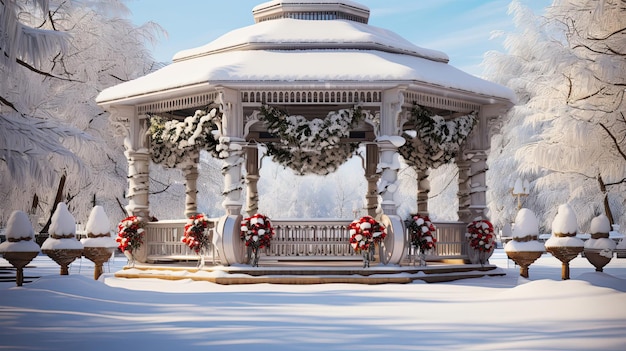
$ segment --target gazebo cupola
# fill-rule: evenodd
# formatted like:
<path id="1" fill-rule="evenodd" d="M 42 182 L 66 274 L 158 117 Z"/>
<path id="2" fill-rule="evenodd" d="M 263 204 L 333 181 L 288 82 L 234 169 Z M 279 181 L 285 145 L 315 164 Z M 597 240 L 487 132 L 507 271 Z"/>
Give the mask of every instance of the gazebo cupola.
<path id="1" fill-rule="evenodd" d="M 360 4 L 350 1 L 322 1 L 324 0 L 312 1 L 284 0 L 276 0 L 259 5 L 253 9 L 253 15 L 256 23 L 270 20 L 286 18 L 305 20 L 348 20 L 368 24 L 370 12 L 368 8 Z"/>
<path id="2" fill-rule="evenodd" d="M 212 122 L 224 156 L 224 205 L 226 216 L 239 216 L 243 208 L 242 189 L 247 186 L 247 213 L 256 212 L 259 198 L 255 188 L 258 177 L 258 144 L 279 145 L 282 140 L 274 130 L 270 130 L 265 111 L 284 111 L 291 120 L 327 126 L 325 131 L 349 128 L 334 139 L 366 146 L 367 208 L 369 215 L 378 207 L 402 230 L 402 221 L 396 214 L 395 194 L 399 191 L 397 182 L 400 154 L 418 169 L 418 212 L 428 212 L 428 169 L 445 162 L 456 162 L 459 168 L 459 219 L 468 222 L 476 216 L 486 216 L 486 161 L 490 143 L 489 122 L 508 110 L 515 100 L 514 93 L 509 89 L 463 72 L 448 64 L 448 55 L 417 46 L 393 32 L 368 24 L 369 8 L 349 0 L 274 0 L 256 6 L 253 10 L 255 23 L 229 32 L 203 46 L 179 52 L 173 57 L 173 63 L 155 72 L 104 90 L 97 98 L 97 103 L 111 113 L 111 120 L 126 138 L 125 146 L 129 164 L 128 212 L 145 217 L 149 216 L 148 166 L 153 154 L 149 132 L 154 115 L 177 122 L 208 106 L 219 106 L 219 113 Z M 424 136 L 409 138 L 407 132 L 419 126 L 414 113 L 417 106 L 443 124 L 471 115 L 473 129 L 454 150 L 432 150 Z M 196 213 L 197 153 L 189 153 L 187 159 L 176 165 L 183 169 L 187 183 L 185 215 Z M 337 115 L 338 111 L 353 111 L 358 108 L 365 117 L 354 124 L 328 125 L 324 116 Z M 391 248 L 390 261 L 397 261 L 402 257 L 403 239 L 399 233 L 387 247 Z M 301 165 L 315 156 L 316 145 L 308 145 L 306 157 L 299 159 Z M 236 233 L 223 233 L 223 239 L 233 244 Z M 237 261 L 232 254 L 225 253 L 228 263 Z M 293 159 L 297 153 L 285 153 L 283 159 Z M 329 147 L 325 141 L 317 148 Z"/>

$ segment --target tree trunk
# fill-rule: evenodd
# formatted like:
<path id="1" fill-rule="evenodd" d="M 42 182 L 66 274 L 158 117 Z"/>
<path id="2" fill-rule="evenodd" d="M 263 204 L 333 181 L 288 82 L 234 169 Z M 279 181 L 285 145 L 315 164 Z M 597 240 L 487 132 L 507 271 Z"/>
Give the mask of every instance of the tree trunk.
<path id="1" fill-rule="evenodd" d="M 62 201 L 63 193 L 64 188 L 66 180 L 66 174 L 63 174 L 60 180 L 55 199 L 50 215 L 44 227 L 41 229 L 40 234 L 45 233 L 47 233 L 51 224 L 51 220 L 52 216 L 56 210 L 58 203 Z"/>
<path id="2" fill-rule="evenodd" d="M 608 193 L 606 189 L 606 186 L 601 175 L 599 173 L 597 177 L 601 192 L 605 195 L 603 201 L 605 213 L 608 218 L 611 225 L 615 224 L 611 210 L 609 204 L 608 197 Z"/>

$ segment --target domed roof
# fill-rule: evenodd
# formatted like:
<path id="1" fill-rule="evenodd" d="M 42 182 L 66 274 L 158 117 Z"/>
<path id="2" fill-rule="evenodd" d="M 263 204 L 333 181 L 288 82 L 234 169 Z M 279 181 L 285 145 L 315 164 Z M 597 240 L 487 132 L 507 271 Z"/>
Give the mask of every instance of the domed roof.
<path id="1" fill-rule="evenodd" d="M 173 62 L 230 51 L 256 50 L 375 50 L 414 56 L 440 62 L 448 62 L 448 56 L 444 53 L 435 50 L 425 49 L 417 46 L 391 31 L 361 23 L 343 20 L 330 20 L 326 21 L 286 19 L 278 19 L 259 23 L 231 31 L 204 46 L 179 52 L 173 58 Z"/>
<path id="2" fill-rule="evenodd" d="M 480 99 L 495 97 L 511 101 L 515 101 L 515 95 L 510 89 L 481 79 L 459 70 L 448 64 L 448 56 L 442 52 L 419 47 L 391 31 L 366 24 L 370 9 L 355 2 L 346 0 L 274 0 L 254 7 L 255 24 L 231 31 L 204 46 L 178 52 L 173 59 L 173 63 L 155 72 L 131 81 L 104 90 L 96 99 L 100 104 L 129 99 L 145 102 L 154 99 L 156 95 L 183 94 L 183 90 L 196 92 L 211 86 L 262 86 L 314 84 L 364 84 L 371 88 L 377 86 L 418 85 L 481 95 Z"/>

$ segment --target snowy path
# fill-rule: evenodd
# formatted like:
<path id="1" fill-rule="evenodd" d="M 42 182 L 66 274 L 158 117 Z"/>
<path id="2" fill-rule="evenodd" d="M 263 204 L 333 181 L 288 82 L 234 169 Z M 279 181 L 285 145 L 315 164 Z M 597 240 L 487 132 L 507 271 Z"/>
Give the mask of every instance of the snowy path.
<path id="1" fill-rule="evenodd" d="M 164 350 L 320 350 L 441 350 L 452 349 L 475 350 L 623 350 L 626 340 L 626 259 L 613 259 L 603 273 L 595 273 L 585 258 L 576 258 L 572 264 L 572 281 L 560 281 L 560 262 L 548 254 L 530 267 L 530 280 L 519 279 L 515 268 L 499 249 L 491 261 L 507 271 L 507 276 L 464 280 L 452 283 L 363 286 L 343 284 L 300 286 L 268 285 L 222 286 L 204 282 L 118 279 L 107 273 L 99 283 L 91 279 L 92 267 L 85 259 L 79 272 L 76 264 L 67 278 L 58 276 L 58 266 L 40 255 L 34 263 L 38 268 L 26 269 L 26 276 L 38 275 L 43 277 L 18 289 L 13 283 L 0 283 L 0 348 L 38 350 L 109 350 L 118 348 Z M 126 262 L 119 256 L 111 266 L 113 272 Z"/>

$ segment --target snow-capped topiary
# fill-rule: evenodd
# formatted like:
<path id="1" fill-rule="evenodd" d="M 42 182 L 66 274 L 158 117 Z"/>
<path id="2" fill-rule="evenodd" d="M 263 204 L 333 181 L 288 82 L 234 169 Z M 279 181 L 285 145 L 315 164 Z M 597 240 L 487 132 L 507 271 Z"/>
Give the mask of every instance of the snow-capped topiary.
<path id="1" fill-rule="evenodd" d="M 590 225 L 590 232 L 592 235 L 597 234 L 601 234 L 608 239 L 611 229 L 611 225 L 609 220 L 607 216 L 602 214 L 593 218 Z"/>
<path id="2" fill-rule="evenodd" d="M 546 241 L 545 246 L 548 247 L 584 247 L 584 242 L 576 236 L 578 226 L 577 222 L 577 218 L 575 213 L 569 204 L 564 204 L 560 205 L 556 216 L 552 223 L 552 236 Z"/>
<path id="3" fill-rule="evenodd" d="M 26 213 L 19 211 L 13 211 L 8 221 L 5 233 L 7 241 L 0 244 L 0 253 L 5 252 L 40 252 L 40 247 L 35 241 L 34 231 L 31 223 Z"/>
<path id="4" fill-rule="evenodd" d="M 52 217 L 49 233 L 50 235 L 42 245 L 41 250 L 48 250 L 71 249 L 82 250 L 84 246 L 75 238 L 76 230 L 76 223 L 74 218 L 68 209 L 66 203 L 60 202 Z"/>
<path id="5" fill-rule="evenodd" d="M 578 230 L 578 226 L 576 214 L 569 204 L 563 204 L 559 206 L 557 214 L 552 223 L 552 233 L 558 236 L 575 236 Z"/>
<path id="6" fill-rule="evenodd" d="M 521 208 L 516 217 L 512 235 L 513 239 L 504 246 L 505 252 L 544 252 L 545 248 L 544 244 L 538 241 L 537 241 L 539 229 L 539 222 L 534 212 L 526 208 Z"/>
<path id="7" fill-rule="evenodd" d="M 513 228 L 512 233 L 513 238 L 524 238 L 529 237 L 536 240 L 539 233 L 539 222 L 534 212 L 526 208 L 521 208 L 518 213 L 515 220 L 515 224 Z"/>
<path id="8" fill-rule="evenodd" d="M 86 247 L 99 247 L 114 248 L 118 245 L 111 236 L 111 223 L 103 207 L 98 205 L 93 208 L 91 212 L 86 225 L 87 237 L 81 240 L 81 243 Z"/>

